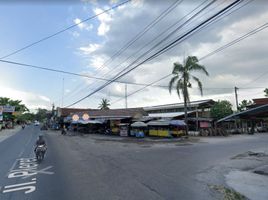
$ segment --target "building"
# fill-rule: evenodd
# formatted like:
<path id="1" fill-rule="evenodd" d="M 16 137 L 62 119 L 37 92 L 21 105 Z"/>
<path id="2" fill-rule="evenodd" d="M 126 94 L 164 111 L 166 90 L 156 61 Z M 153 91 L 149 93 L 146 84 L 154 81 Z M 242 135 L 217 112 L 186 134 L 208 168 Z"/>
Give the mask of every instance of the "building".
<path id="1" fill-rule="evenodd" d="M 139 108 L 115 109 L 102 110 L 96 109 L 82 109 L 60 108 L 57 109 L 57 116 L 62 118 L 66 122 L 72 120 L 72 116 L 76 115 L 75 118 L 82 120 L 84 113 L 91 119 L 96 120 L 102 120 L 108 121 L 108 120 L 112 123 L 123 123 L 131 121 L 148 121 L 154 119 L 184 119 L 184 103 L 176 103 L 174 104 L 169 104 L 154 106 Z M 193 131 L 197 131 L 201 128 L 208 128 L 212 127 L 213 120 L 210 115 L 210 108 L 216 103 L 211 99 L 206 100 L 194 101 L 188 103 L 188 120 L 189 130 Z"/>
<path id="2" fill-rule="evenodd" d="M 188 120 L 189 130 L 196 131 L 200 129 L 201 128 L 208 128 L 212 126 L 213 119 L 211 118 L 210 111 L 211 107 L 215 104 L 215 101 L 211 99 L 206 99 L 208 100 L 193 101 L 189 103 L 188 103 L 187 107 L 188 113 Z M 156 118 L 163 118 L 180 119 L 184 119 L 184 103 L 177 103 L 173 104 L 169 104 L 154 106 L 146 107 L 142 108 L 147 112 L 149 117 Z"/>
<path id="3" fill-rule="evenodd" d="M 236 132 L 243 133 L 252 133 L 255 131 L 261 132 L 265 132 L 268 131 L 268 98 L 258 98 L 256 99 L 252 99 L 253 103 L 253 104 L 246 107 L 247 109 L 244 111 L 232 114 L 221 119 L 216 122 L 221 126 L 225 126 L 226 129 L 236 129 Z"/>

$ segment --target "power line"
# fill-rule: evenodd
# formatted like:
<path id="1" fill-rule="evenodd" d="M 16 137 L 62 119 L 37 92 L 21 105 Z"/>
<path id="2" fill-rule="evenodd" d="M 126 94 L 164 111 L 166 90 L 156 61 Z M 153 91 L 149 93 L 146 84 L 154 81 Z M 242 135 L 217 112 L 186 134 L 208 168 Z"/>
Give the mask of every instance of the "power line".
<path id="1" fill-rule="evenodd" d="M 178 25 L 181 21 L 187 17 L 199 8 L 206 2 L 209 0 L 206 0 L 203 2 L 190 12 L 184 16 L 179 20 L 174 23 L 165 30 L 163 31 L 159 34 L 153 39 L 147 43 L 141 48 L 139 49 L 133 54 L 128 57 L 122 62 L 116 66 L 108 72 L 107 72 L 102 76 L 108 75 L 106 74 L 110 73 L 115 70 L 131 58 L 135 56 L 155 41 L 170 30 Z M 166 40 L 169 36 L 170 37 L 191 20 L 200 13 L 200 11 L 195 15 L 193 16 L 185 22 L 170 33 L 166 36 Z M 161 44 L 161 43 L 165 41 L 163 39 L 162 42 L 158 43 L 153 48 Z M 150 53 L 149 50 L 146 54 Z M 144 54 L 143 52 L 143 56 L 145 56 L 145 52 Z M 138 61 L 137 59 L 136 62 Z M 133 62 L 132 64 L 134 64 Z"/>
<path id="2" fill-rule="evenodd" d="M 241 1 L 242 0 L 237 0 L 227 6 L 218 12 L 202 22 L 192 29 L 186 33 L 182 36 L 181 36 L 174 41 L 170 43 L 163 48 L 152 55 L 150 56 L 146 59 L 130 69 L 123 73 L 122 72 L 126 70 L 124 69 L 123 71 L 119 72 L 117 76 L 115 76 L 113 80 L 106 83 L 101 86 L 94 91 L 82 98 L 68 106 L 67 107 L 73 106 L 74 105 L 93 95 L 94 94 L 99 91 L 106 87 L 108 85 L 122 77 L 129 73 L 140 66 L 141 65 L 148 61 L 149 61 L 159 56 L 164 50 L 170 48 L 168 47 L 173 46 L 174 48 L 174 44 L 178 44 L 180 41 L 182 39 L 193 32 L 197 29 L 201 28 L 203 26 L 211 20 L 213 19 L 222 13 L 231 8 L 236 4 L 240 3 Z"/>
<path id="3" fill-rule="evenodd" d="M 183 0 L 178 0 L 173 3 L 166 9 L 156 18 L 151 22 L 140 32 L 133 38 L 129 41 L 114 54 L 107 60 L 97 69 L 99 69 L 103 68 L 106 64 L 112 61 L 117 57 L 121 55 L 123 51 L 124 52 L 127 49 L 139 39 L 153 27 L 167 15 L 179 5 Z"/>
<path id="4" fill-rule="evenodd" d="M 130 2 L 132 0 L 128 0 L 121 3 L 117 4 L 116 5 L 97 14 L 89 17 L 85 19 L 78 23 L 76 23 L 72 25 L 57 32 L 42 38 L 23 47 L 10 53 L 6 55 L 1 57 L 0 59 L 4 59 L 18 53 L 35 45 L 49 39 L 62 33 L 77 26 L 81 24 L 97 17 L 98 16 L 108 12 L 117 8 L 125 4 Z"/>
<path id="5" fill-rule="evenodd" d="M 171 11 L 175 9 L 177 6 L 183 2 L 183 0 L 178 0 L 173 3 L 167 8 L 159 15 L 152 21 L 141 31 L 134 37 L 123 46 L 114 54 L 100 66 L 97 70 L 99 70 L 104 67 L 109 62 L 111 63 L 117 57 L 118 57 L 125 51 L 133 44 L 138 40 L 146 33 L 152 28 L 167 15 L 171 13 Z M 103 77 L 109 73 L 110 73 L 119 67 L 131 57 L 137 54 L 140 51 L 135 51 L 137 52 L 133 55 L 129 57 L 118 65 L 104 74 Z M 86 87 L 80 90 L 81 91 L 86 89 L 87 88 L 91 88 L 89 87 L 93 85 L 92 83 L 90 86 L 86 86 Z M 100 73 L 96 73 L 94 76 L 98 75 Z"/>
<path id="6" fill-rule="evenodd" d="M 90 76 L 90 75 L 81 74 L 73 72 L 66 71 L 62 70 L 55 69 L 53 68 L 43 67 L 35 65 L 28 64 L 24 63 L 0 59 L 0 62 L 14 65 L 26 67 L 38 69 L 48 71 L 60 73 L 76 76 L 92 79 L 94 79 L 104 81 L 110 81 L 113 79 L 107 79 L 99 77 Z M 127 84 L 142 86 L 147 85 L 142 83 L 137 83 L 125 81 L 113 81 L 115 82 Z"/>
<path id="7" fill-rule="evenodd" d="M 250 36 L 255 34 L 260 31 L 264 29 L 265 28 L 261 29 L 259 28 L 263 26 L 258 27 L 255 29 L 230 42 L 225 45 L 222 46 L 208 54 L 202 57 L 202 59 L 206 59 L 208 57 L 213 55 L 237 43 L 243 39 L 239 40 L 241 38 L 245 39 Z M 130 96 L 150 86 L 167 78 L 173 74 L 169 74 L 153 82 L 134 92 L 128 95 Z M 264 87 L 244 87 L 240 88 L 239 86 L 239 89 L 249 89 L 266 88 Z M 232 88 L 212 88 L 215 89 L 234 89 Z M 121 98 L 112 103 L 112 104 L 122 100 L 124 98 Z M 208 89 L 213 89 L 211 88 L 206 88 L 203 90 Z M 249 33 L 253 33 L 251 34 L 249 36 Z M 247 35 L 247 37 L 243 37 L 246 35 Z M 234 44 L 234 41 L 238 41 L 236 42 Z M 258 30 L 257 32 L 254 30 Z M 228 45 L 231 44 L 233 44 L 232 45 Z M 201 60 L 200 58 L 199 60 Z M 165 87 L 167 87 L 166 85 Z M 220 51 L 219 50 L 220 48 Z"/>

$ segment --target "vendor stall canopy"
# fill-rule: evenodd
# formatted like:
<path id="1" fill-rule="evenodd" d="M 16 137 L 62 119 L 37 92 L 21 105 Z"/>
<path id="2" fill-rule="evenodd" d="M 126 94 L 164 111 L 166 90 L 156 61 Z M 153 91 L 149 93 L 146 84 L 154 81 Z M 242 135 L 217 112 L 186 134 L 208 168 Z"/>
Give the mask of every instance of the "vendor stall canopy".
<path id="1" fill-rule="evenodd" d="M 160 119 L 162 120 L 157 120 L 148 122 L 147 125 L 150 126 L 167 126 L 171 125 L 176 126 L 186 126 L 185 122 L 182 120 L 166 120 Z"/>
<path id="2" fill-rule="evenodd" d="M 72 121 L 72 124 L 102 124 L 104 123 L 98 120 L 78 120 L 76 121 Z"/>
<path id="3" fill-rule="evenodd" d="M 147 124 L 143 122 L 137 121 L 139 122 L 135 122 L 131 124 L 131 127 L 147 127 Z"/>

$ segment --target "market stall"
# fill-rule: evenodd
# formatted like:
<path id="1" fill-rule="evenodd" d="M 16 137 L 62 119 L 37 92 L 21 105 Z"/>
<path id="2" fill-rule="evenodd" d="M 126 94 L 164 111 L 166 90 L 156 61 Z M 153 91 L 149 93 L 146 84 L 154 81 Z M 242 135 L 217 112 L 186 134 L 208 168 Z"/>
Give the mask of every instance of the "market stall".
<path id="1" fill-rule="evenodd" d="M 180 136 L 185 134 L 185 130 L 186 124 L 181 120 L 166 120 L 163 119 L 159 120 L 151 121 L 147 123 L 149 131 L 149 136 L 170 137 L 173 137 Z"/>
<path id="2" fill-rule="evenodd" d="M 139 122 L 135 122 L 131 124 L 131 129 L 130 134 L 131 136 L 140 137 L 144 137 L 147 131 L 147 124 L 143 122 L 137 121 Z"/>
<path id="3" fill-rule="evenodd" d="M 128 136 L 129 132 L 129 124 L 125 123 L 121 123 L 120 125 L 119 123 L 119 128 L 120 130 L 119 135 L 124 137 Z"/>

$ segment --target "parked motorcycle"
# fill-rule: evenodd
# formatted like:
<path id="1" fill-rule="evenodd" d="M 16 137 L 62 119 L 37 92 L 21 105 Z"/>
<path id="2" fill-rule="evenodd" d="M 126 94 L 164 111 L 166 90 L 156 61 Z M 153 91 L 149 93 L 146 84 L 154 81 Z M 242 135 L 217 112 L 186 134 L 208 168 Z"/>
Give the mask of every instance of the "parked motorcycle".
<path id="1" fill-rule="evenodd" d="M 61 132 L 62 135 L 66 135 L 67 133 L 66 129 L 64 127 Z"/>
<path id="2" fill-rule="evenodd" d="M 44 158 L 45 152 L 46 152 L 46 148 L 45 145 L 38 145 L 36 148 L 35 152 L 37 161 L 41 162 Z"/>
<path id="3" fill-rule="evenodd" d="M 112 133 L 111 129 L 106 129 L 104 133 L 106 135 L 111 135 Z"/>

